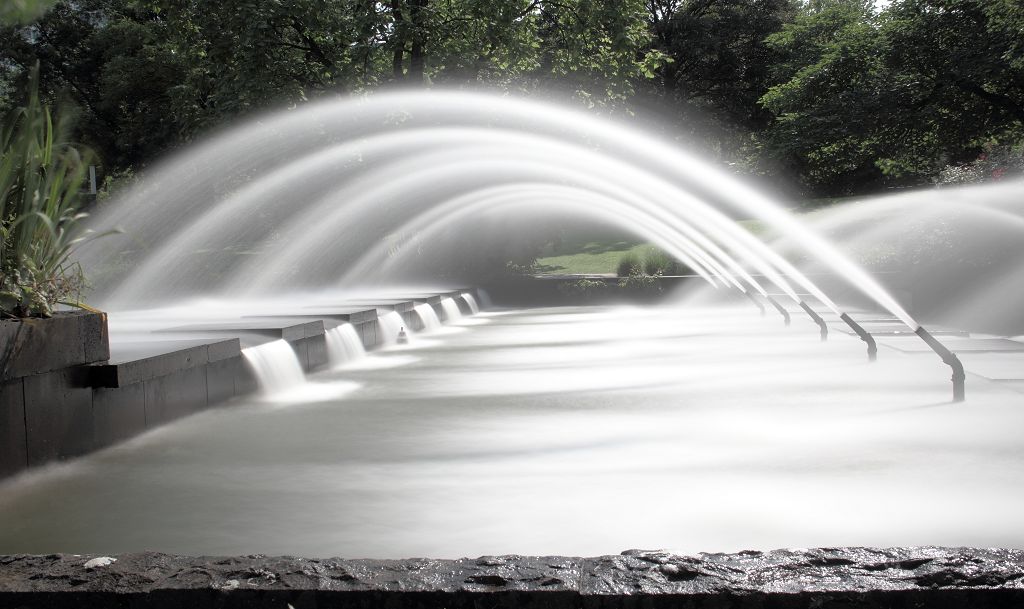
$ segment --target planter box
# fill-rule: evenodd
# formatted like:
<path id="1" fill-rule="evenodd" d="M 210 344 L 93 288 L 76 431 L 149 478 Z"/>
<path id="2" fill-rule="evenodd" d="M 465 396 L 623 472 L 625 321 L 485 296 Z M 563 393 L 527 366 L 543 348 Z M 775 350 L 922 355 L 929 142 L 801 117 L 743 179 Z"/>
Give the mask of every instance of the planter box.
<path id="1" fill-rule="evenodd" d="M 0 382 L 53 371 L 73 366 L 103 361 L 109 359 L 109 343 L 105 313 L 75 312 L 57 312 L 51 319 L 0 320 Z"/>

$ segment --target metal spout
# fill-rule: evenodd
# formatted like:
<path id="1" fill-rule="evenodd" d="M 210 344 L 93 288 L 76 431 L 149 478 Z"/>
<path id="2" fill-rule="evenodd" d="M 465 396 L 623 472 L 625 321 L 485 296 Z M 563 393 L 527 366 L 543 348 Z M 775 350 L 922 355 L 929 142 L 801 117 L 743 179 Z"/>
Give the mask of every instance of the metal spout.
<path id="1" fill-rule="evenodd" d="M 775 299 L 768 295 L 765 296 L 769 303 L 773 305 L 783 317 L 785 322 L 786 327 L 790 325 L 791 321 L 790 315 L 788 311 L 778 303 Z"/>
<path id="2" fill-rule="evenodd" d="M 744 291 L 743 294 L 752 302 L 757 306 L 760 311 L 762 317 L 766 315 L 766 310 L 763 304 L 758 300 L 754 294 L 750 292 Z"/>
<path id="3" fill-rule="evenodd" d="M 821 317 L 802 300 L 798 302 L 801 307 L 812 319 L 819 327 L 820 331 L 820 338 L 823 342 L 827 340 L 828 332 L 827 325 Z"/>
<path id="4" fill-rule="evenodd" d="M 859 337 L 863 341 L 867 344 L 868 361 L 875 361 L 877 358 L 877 345 L 873 337 L 866 331 L 846 313 L 842 313 L 839 318 L 846 323 Z"/>
<path id="5" fill-rule="evenodd" d="M 946 364 L 952 368 L 952 374 L 951 378 L 953 385 L 953 402 L 961 402 L 965 400 L 965 374 L 963 366 L 959 359 L 950 351 L 930 334 L 927 330 L 920 326 L 914 331 L 942 360 Z"/>

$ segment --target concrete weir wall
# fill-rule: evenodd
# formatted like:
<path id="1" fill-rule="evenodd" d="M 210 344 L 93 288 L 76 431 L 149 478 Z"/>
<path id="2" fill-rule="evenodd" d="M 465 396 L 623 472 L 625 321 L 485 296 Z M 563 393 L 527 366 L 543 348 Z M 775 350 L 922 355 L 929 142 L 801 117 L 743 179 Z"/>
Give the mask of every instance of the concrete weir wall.
<path id="1" fill-rule="evenodd" d="M 110 345 L 105 313 L 61 313 L 51 319 L 0 321 L 0 480 L 39 465 L 80 456 L 115 444 L 151 429 L 239 396 L 258 391 L 257 381 L 241 354 L 244 347 L 281 338 L 290 344 L 306 373 L 328 365 L 325 330 L 346 322 L 352 324 L 368 350 L 379 346 L 378 313 L 385 311 L 411 312 L 415 305 L 439 296 L 431 293 L 376 305 L 342 306 L 322 313 L 273 318 L 251 318 L 237 322 L 172 328 L 160 333 L 161 339 L 142 345 Z"/>
<path id="2" fill-rule="evenodd" d="M 661 551 L 630 551 L 617 555 L 588 558 L 564 557 L 495 556 L 456 560 L 356 560 L 253 556 L 216 558 L 175 556 L 149 553 L 104 557 L 90 555 L 0 556 L 0 607 L 40 608 L 59 607 L 191 608 L 300 609 L 346 608 L 418 609 L 435 608 L 636 609 L 684 608 L 701 609 L 987 609 L 1024 606 L 1024 551 L 924 547 L 883 549 L 839 548 L 683 556 Z"/>

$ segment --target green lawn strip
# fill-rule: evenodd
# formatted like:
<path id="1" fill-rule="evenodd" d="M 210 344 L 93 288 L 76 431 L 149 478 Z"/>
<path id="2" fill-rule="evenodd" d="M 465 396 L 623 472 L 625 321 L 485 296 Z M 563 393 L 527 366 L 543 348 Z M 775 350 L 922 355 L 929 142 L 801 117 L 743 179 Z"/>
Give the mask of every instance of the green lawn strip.
<path id="1" fill-rule="evenodd" d="M 632 252 L 642 257 L 652 247 L 649 243 L 630 241 L 612 241 L 610 242 L 589 242 L 572 249 L 576 251 L 552 255 L 537 259 L 538 273 L 550 275 L 575 274 L 615 274 L 620 260 L 627 252 Z"/>

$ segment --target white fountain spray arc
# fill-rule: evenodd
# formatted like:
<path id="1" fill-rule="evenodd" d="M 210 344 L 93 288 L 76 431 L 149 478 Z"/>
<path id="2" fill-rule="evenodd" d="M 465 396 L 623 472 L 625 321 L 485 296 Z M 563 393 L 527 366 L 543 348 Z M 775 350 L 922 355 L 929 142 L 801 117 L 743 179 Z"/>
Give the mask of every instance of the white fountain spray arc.
<path id="1" fill-rule="evenodd" d="M 229 156 L 233 167 L 244 164 L 246 154 L 255 155 L 248 166 L 272 171 L 274 160 L 302 148 L 305 152 L 336 142 L 339 133 L 350 139 L 372 138 L 381 118 L 401 116 L 409 123 L 423 116 L 433 123 L 464 125 L 475 121 L 500 126 L 511 124 L 525 133 L 538 132 L 573 140 L 587 140 L 593 148 L 614 150 L 616 159 L 627 158 L 635 165 L 654 170 L 675 188 L 657 198 L 671 212 L 684 195 L 704 205 L 687 205 L 687 213 L 710 208 L 705 201 L 725 204 L 748 213 L 795 240 L 916 331 L 949 365 L 956 358 L 945 351 L 869 275 L 761 194 L 677 148 L 612 123 L 558 107 L 519 100 L 463 93 L 395 93 L 375 96 L 371 102 L 356 100 L 334 101 L 308 105 L 300 111 L 271 115 L 255 127 L 240 129 L 200 149 L 194 158 L 169 165 L 160 175 L 157 185 L 192 177 L 204 161 L 220 167 Z M 138 205 L 138 209 L 126 210 L 124 201 L 96 220 L 98 225 L 122 223 L 133 237 L 140 238 L 133 228 L 154 238 L 153 223 L 173 234 L 184 227 L 195 206 L 207 203 L 193 201 L 159 209 L 161 201 L 150 201 L 150 205 Z M 803 285 L 850 324 L 848 316 L 840 312 L 825 294 L 801 281 Z M 736 232 L 725 229 L 714 237 L 736 237 Z M 705 216 L 699 226 L 706 230 L 710 220 Z M 392 132 L 397 128 L 390 124 L 379 131 Z M 109 243 L 98 251 L 119 247 Z M 674 202 L 663 201 L 670 193 Z M 809 306 L 801 305 L 811 315 Z"/>

